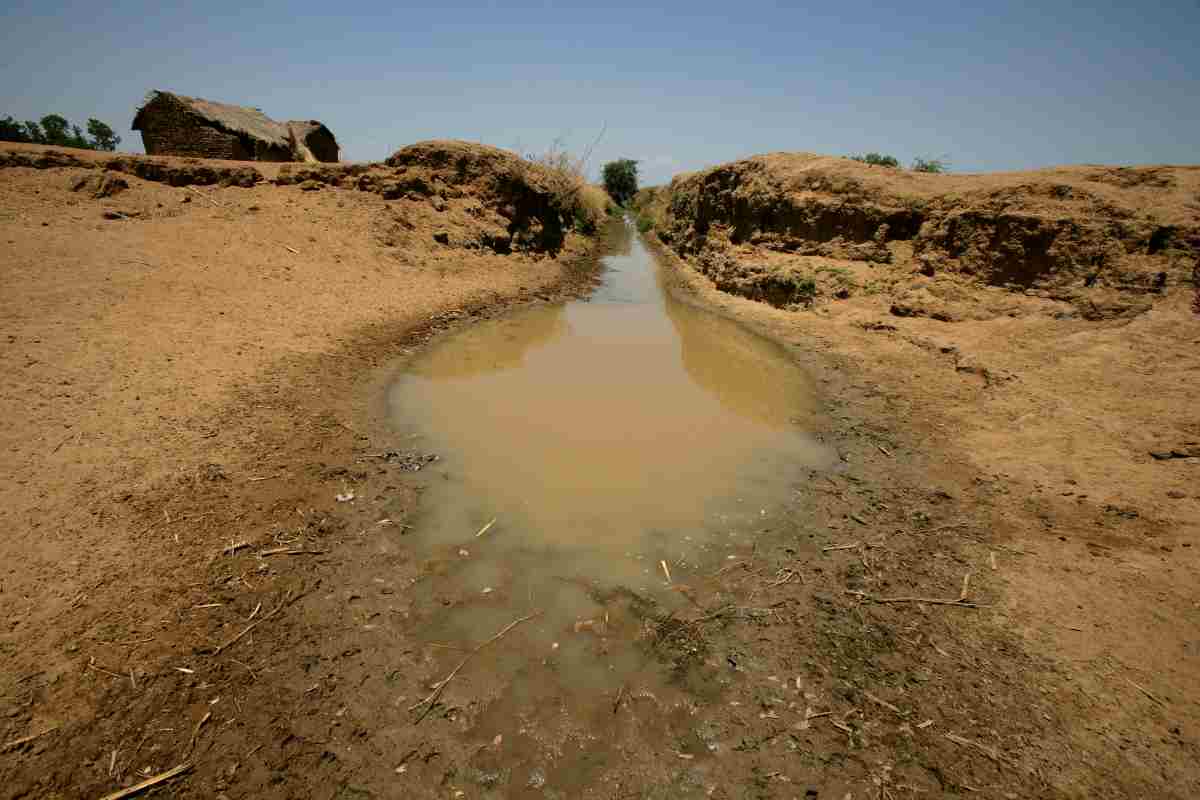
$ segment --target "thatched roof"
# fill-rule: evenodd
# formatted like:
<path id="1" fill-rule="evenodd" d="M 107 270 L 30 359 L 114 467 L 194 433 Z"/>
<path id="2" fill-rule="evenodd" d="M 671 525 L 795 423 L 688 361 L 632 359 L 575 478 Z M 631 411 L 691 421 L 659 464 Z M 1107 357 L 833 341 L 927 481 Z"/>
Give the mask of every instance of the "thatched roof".
<path id="1" fill-rule="evenodd" d="M 285 123 L 286 127 L 290 129 L 298 141 L 303 141 L 306 136 L 315 131 L 319 130 L 323 130 L 334 142 L 340 148 L 332 132 L 322 122 L 315 120 L 291 120 Z"/>
<path id="2" fill-rule="evenodd" d="M 191 112 L 216 126 L 230 133 L 249 136 L 260 141 L 286 149 L 290 148 L 289 128 L 287 124 L 270 119 L 260 109 L 222 103 L 156 90 L 149 93 L 144 104 L 139 108 L 132 125 L 132 130 L 141 130 L 142 115 L 153 102 L 161 96 L 171 98 L 189 108 Z"/>

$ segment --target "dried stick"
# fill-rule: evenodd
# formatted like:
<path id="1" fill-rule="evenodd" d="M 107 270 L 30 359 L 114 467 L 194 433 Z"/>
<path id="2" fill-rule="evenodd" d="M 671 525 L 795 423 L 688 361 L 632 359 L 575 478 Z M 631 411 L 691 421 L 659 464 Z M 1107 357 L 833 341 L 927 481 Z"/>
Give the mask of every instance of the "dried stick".
<path id="1" fill-rule="evenodd" d="M 216 648 L 213 655 L 218 655 L 224 650 L 235 643 L 257 626 L 273 617 L 283 608 L 292 602 L 290 590 L 288 594 L 285 598 L 276 608 L 260 619 L 252 623 L 241 632 L 228 641 Z"/>
<path id="2" fill-rule="evenodd" d="M 173 768 L 134 785 L 103 796 L 100 800 L 122 800 L 180 775 L 191 769 L 193 765 L 190 761 Z"/>
<path id="3" fill-rule="evenodd" d="M 188 754 L 190 755 L 194 749 L 199 734 L 201 729 L 212 716 L 211 711 L 207 711 L 197 724 L 193 731 L 188 749 Z"/>
<path id="4" fill-rule="evenodd" d="M 860 542 L 855 542 L 850 544 L 829 546 L 822 548 L 822 552 L 826 552 L 840 550 L 848 550 L 860 547 Z"/>
<path id="5" fill-rule="evenodd" d="M 892 603 L 908 603 L 906 602 L 954 606 L 966 608 L 978 608 L 984 607 L 974 603 L 965 602 L 960 599 L 951 599 L 908 597 L 883 598 L 874 596 L 864 592 L 855 590 L 845 590 L 849 594 L 856 595 L 862 599 L 881 604 Z"/>
<path id="6" fill-rule="evenodd" d="M 1148 690 L 1138 684 L 1127 678 L 1126 680 L 1135 688 L 1137 689 L 1148 698 L 1155 703 L 1161 706 L 1165 707 L 1166 703 L 1157 697 Z"/>
<path id="7" fill-rule="evenodd" d="M 225 208 L 224 204 L 218 202 L 210 197 L 205 193 L 198 190 L 188 185 L 186 189 L 198 195 L 206 201 L 219 208 Z"/>
<path id="8" fill-rule="evenodd" d="M 540 610 L 529 615 L 516 619 L 491 638 L 482 643 L 469 652 L 455 668 L 443 679 L 436 684 L 434 689 L 428 697 L 409 707 L 408 711 L 414 711 L 424 705 L 428 704 L 428 708 L 413 724 L 418 724 L 433 706 L 446 686 L 458 673 L 464 667 L 471 657 L 487 646 L 497 641 L 518 625 L 542 614 Z"/>
<path id="9" fill-rule="evenodd" d="M 494 524 L 498 520 L 494 516 L 488 523 L 483 526 L 475 536 L 476 539 L 484 535 Z"/>
<path id="10" fill-rule="evenodd" d="M 40 732 L 17 739 L 0 745 L 0 752 L 6 752 L 10 750 L 15 749 L 57 729 L 59 726 L 55 725 Z"/>
<path id="11" fill-rule="evenodd" d="M 977 750 L 995 762 L 1003 764 L 1007 763 L 1007 759 L 1002 756 L 996 751 L 980 743 L 965 738 L 952 733 L 946 733 L 945 738 L 961 746 L 970 747 Z"/>

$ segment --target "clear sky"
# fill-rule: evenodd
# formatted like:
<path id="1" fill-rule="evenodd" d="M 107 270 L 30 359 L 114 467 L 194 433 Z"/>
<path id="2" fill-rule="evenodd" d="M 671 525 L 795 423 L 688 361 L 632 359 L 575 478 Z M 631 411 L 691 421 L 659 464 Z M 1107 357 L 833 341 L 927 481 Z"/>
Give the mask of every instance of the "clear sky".
<path id="1" fill-rule="evenodd" d="M 1008 170 L 1068 163 L 1200 163 L 1200 0 L 1170 3 L 967 2 L 774 4 L 755 1 L 670 3 L 654 8 L 609 4 L 440 2 L 417 5 L 389 2 L 192 3 L 0 0 L 0 115 L 27 119 L 55 111 L 81 124 L 92 115 L 108 122 L 125 138 L 120 148 L 141 151 L 140 136 L 128 128 L 145 91 L 156 88 L 261 108 L 275 119 L 318 118 L 335 131 L 347 160 L 379 160 L 401 145 L 428 138 L 462 138 L 525 151 L 543 151 L 559 138 L 579 152 L 607 125 L 591 166 L 622 156 L 640 159 L 643 184 L 662 182 L 672 174 L 771 150 L 802 150 L 838 154 L 878 150 L 909 162 L 914 156 L 946 157 L 954 171 Z"/>

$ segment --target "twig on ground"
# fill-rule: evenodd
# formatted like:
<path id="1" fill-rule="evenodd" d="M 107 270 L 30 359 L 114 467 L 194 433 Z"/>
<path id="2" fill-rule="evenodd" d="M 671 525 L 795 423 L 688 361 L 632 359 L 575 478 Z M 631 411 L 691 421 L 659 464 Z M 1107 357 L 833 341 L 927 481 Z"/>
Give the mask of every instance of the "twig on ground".
<path id="1" fill-rule="evenodd" d="M 955 600 L 934 598 L 906 597 L 884 598 L 874 596 L 858 590 L 846 590 L 846 592 L 872 602 L 884 604 L 891 603 L 921 603 L 954 606 L 966 608 L 977 608 L 984 607 L 977 604 L 965 602 L 959 598 Z"/>
<path id="2" fill-rule="evenodd" d="M 300 253 L 301 252 L 287 245 L 282 245 L 285 249 L 294 254 L 299 255 Z"/>
<path id="3" fill-rule="evenodd" d="M 993 761 L 1002 764 L 1007 764 L 1008 760 L 993 749 L 986 746 L 978 742 L 973 741 L 952 733 L 946 733 L 945 738 L 961 746 L 973 748 L 980 752 Z"/>
<path id="4" fill-rule="evenodd" d="M 869 523 L 860 516 L 856 514 L 850 514 L 849 517 L 852 520 L 862 525 L 867 526 Z"/>
<path id="5" fill-rule="evenodd" d="M 187 753 L 189 755 L 193 752 L 199 734 L 201 729 L 208 721 L 212 716 L 211 711 L 206 711 L 195 727 L 191 737 Z"/>
<path id="6" fill-rule="evenodd" d="M 877 448 L 884 454 L 890 457 L 892 453 L 882 445 L 877 445 Z"/>
<path id="7" fill-rule="evenodd" d="M 858 542 L 854 542 L 849 544 L 829 546 L 822 548 L 822 552 L 825 552 L 841 550 L 847 550 L 856 549 L 862 545 Z"/>
<path id="8" fill-rule="evenodd" d="M 969 582 L 971 575 L 969 572 L 964 575 L 960 596 L 958 602 L 965 602 L 968 596 L 969 588 Z"/>
<path id="9" fill-rule="evenodd" d="M 91 669 L 102 672 L 118 679 L 124 680 L 126 676 L 99 666 L 95 664 L 95 658 L 94 656 L 90 658 L 88 666 Z"/>
<path id="10" fill-rule="evenodd" d="M 274 555 L 278 555 L 325 554 L 323 550 L 302 549 L 283 547 L 258 552 L 259 557 L 266 557 Z"/>
<path id="11" fill-rule="evenodd" d="M 626 685 L 622 684 L 617 694 L 613 707 L 613 714 L 618 713 L 624 694 Z"/>
<path id="12" fill-rule="evenodd" d="M 740 559 L 725 566 L 713 573 L 711 577 L 716 577 L 735 567 L 744 565 L 746 563 Z"/>
<path id="13" fill-rule="evenodd" d="M 219 208 L 225 208 L 225 205 L 215 200 L 206 194 L 192 187 L 188 186 L 186 189 L 201 197 L 207 202 Z"/>
<path id="14" fill-rule="evenodd" d="M 989 551 L 989 559 L 990 567 L 993 571 L 997 570 L 997 565 L 996 556 L 994 551 Z"/>
<path id="15" fill-rule="evenodd" d="M 239 542 L 233 543 L 223 549 L 222 554 L 227 555 L 233 554 L 242 549 L 251 546 L 251 542 L 247 540 L 244 540 Z"/>
<path id="16" fill-rule="evenodd" d="M 906 717 L 908 715 L 896 706 L 876 696 L 869 692 L 864 692 L 866 697 L 873 702 L 889 710 L 902 717 Z"/>
<path id="17" fill-rule="evenodd" d="M 409 707 L 408 711 L 414 711 L 422 706 L 427 705 L 426 709 L 413 724 L 419 724 L 433 707 L 443 691 L 448 684 L 468 662 L 472 656 L 504 636 L 511 630 L 522 623 L 539 616 L 542 612 L 539 610 L 513 621 L 491 638 L 482 643 L 469 652 L 447 676 L 436 684 L 434 689 L 429 696 Z"/>
<path id="18" fill-rule="evenodd" d="M 475 535 L 475 538 L 478 538 L 484 535 L 494 524 L 497 521 L 498 517 L 493 517 L 490 521 L 483 526 Z"/>
<path id="19" fill-rule="evenodd" d="M 213 653 L 214 656 L 219 655 L 221 652 L 235 643 L 257 626 L 270 619 L 286 606 L 299 597 L 293 598 L 290 590 L 282 602 L 273 610 L 260 619 L 250 624 L 241 632 L 223 644 L 217 647 Z"/>
<path id="20" fill-rule="evenodd" d="M 1152 701 L 1162 707 L 1166 707 L 1167 704 L 1148 690 L 1138 684 L 1127 678 L 1126 680 L 1135 688 L 1139 690 L 1143 694 Z"/>
<path id="21" fill-rule="evenodd" d="M 666 577 L 667 583 L 672 583 L 672 579 L 666 560 L 660 560 L 660 565 Z"/>
<path id="22" fill-rule="evenodd" d="M 0 752 L 6 752 L 18 748 L 43 736 L 59 728 L 58 724 L 40 732 L 16 739 L 0 745 Z"/>
<path id="23" fill-rule="evenodd" d="M 190 761 L 166 771 L 132 786 L 117 791 L 104 796 L 100 800 L 120 800 L 137 794 L 147 789 L 174 778 L 190 770 L 193 765 Z"/>
<path id="24" fill-rule="evenodd" d="M 266 481 L 276 479 L 282 477 L 281 475 L 270 475 L 268 476 L 257 476 L 248 478 L 247 481 L 249 483 Z"/>

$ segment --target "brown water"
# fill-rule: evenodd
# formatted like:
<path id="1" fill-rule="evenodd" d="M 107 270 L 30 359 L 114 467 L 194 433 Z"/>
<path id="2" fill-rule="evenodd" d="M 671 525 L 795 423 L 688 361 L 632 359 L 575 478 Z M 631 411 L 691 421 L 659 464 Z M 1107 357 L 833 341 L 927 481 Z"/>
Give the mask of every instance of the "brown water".
<path id="1" fill-rule="evenodd" d="M 672 586 L 687 582 L 702 565 L 707 571 L 776 523 L 797 482 L 836 459 L 796 421 L 809 418 L 816 402 L 812 381 L 785 350 L 730 321 L 681 302 L 665 292 L 655 260 L 626 225 L 614 226 L 602 285 L 589 300 L 534 308 L 476 325 L 443 339 L 419 355 L 392 388 L 390 402 L 397 427 L 411 436 L 412 447 L 441 455 L 438 462 L 424 471 L 425 489 L 412 540 L 441 565 L 424 591 L 461 598 L 429 628 L 430 639 L 479 642 L 534 607 L 544 613 L 524 630 L 524 640 L 602 675 L 629 655 L 607 650 L 603 665 L 595 665 L 593 649 L 567 646 L 577 631 L 612 627 L 614 609 L 603 598 L 617 586 L 669 606 L 683 602 Z"/>

